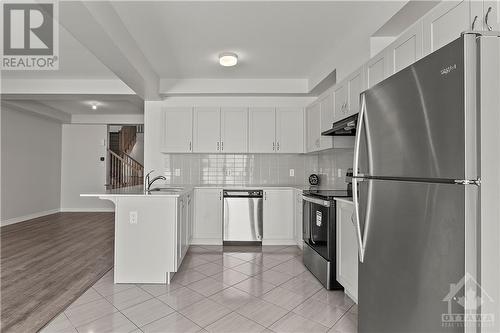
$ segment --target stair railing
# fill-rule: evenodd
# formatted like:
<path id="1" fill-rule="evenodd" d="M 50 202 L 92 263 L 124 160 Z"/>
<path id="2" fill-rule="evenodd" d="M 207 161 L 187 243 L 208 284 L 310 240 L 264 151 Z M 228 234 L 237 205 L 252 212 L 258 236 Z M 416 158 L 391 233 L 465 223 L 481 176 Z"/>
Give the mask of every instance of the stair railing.
<path id="1" fill-rule="evenodd" d="M 133 158 L 126 154 L 125 153 L 123 157 L 108 149 L 108 156 L 109 166 L 108 181 L 107 188 L 111 189 L 130 186 L 142 185 L 143 179 L 143 166 Z"/>

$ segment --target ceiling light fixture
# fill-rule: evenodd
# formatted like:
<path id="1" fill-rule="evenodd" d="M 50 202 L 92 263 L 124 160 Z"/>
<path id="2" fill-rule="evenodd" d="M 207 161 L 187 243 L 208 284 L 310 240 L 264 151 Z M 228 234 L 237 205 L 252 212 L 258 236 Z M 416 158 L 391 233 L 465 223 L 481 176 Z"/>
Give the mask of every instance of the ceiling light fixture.
<path id="1" fill-rule="evenodd" d="M 97 104 L 92 104 L 91 108 L 93 109 L 91 110 L 97 110 Z"/>
<path id="2" fill-rule="evenodd" d="M 219 54 L 219 62 L 221 66 L 228 67 L 234 66 L 236 65 L 238 61 L 238 57 L 237 54 L 229 52 L 227 52 Z"/>

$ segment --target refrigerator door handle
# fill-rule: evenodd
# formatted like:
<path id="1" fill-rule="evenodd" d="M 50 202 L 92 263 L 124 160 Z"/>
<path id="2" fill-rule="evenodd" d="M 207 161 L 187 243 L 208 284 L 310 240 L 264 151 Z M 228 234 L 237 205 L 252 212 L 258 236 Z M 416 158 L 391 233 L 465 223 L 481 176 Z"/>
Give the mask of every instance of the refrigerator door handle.
<path id="1" fill-rule="evenodd" d="M 359 261 L 362 262 L 364 261 L 364 255 L 363 236 L 361 235 L 360 218 L 359 210 L 358 193 L 358 181 L 362 181 L 362 178 L 360 178 L 358 167 L 359 167 L 359 156 L 361 136 L 362 128 L 364 121 L 364 116 L 366 109 L 366 103 L 365 96 L 364 92 L 361 96 L 361 108 L 359 114 L 357 128 L 357 133 L 355 141 L 354 153 L 353 168 L 353 180 L 352 184 L 355 221 L 356 237 L 358 245 L 358 251 Z"/>
<path id="2" fill-rule="evenodd" d="M 358 248 L 358 254 L 359 260 L 362 264 L 364 261 L 364 253 L 363 238 L 361 234 L 360 219 L 359 209 L 358 194 L 358 179 L 353 179 L 352 187 L 353 189 L 354 216 L 354 223 Z"/>

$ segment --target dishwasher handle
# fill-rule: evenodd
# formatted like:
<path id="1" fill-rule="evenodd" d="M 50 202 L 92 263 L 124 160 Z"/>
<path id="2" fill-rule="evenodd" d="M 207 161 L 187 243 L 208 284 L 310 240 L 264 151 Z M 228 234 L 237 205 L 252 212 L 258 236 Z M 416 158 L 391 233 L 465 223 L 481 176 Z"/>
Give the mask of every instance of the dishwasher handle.
<path id="1" fill-rule="evenodd" d="M 224 198 L 228 198 L 226 197 L 233 198 L 262 198 L 263 196 L 263 191 L 261 190 L 224 190 L 223 193 Z"/>

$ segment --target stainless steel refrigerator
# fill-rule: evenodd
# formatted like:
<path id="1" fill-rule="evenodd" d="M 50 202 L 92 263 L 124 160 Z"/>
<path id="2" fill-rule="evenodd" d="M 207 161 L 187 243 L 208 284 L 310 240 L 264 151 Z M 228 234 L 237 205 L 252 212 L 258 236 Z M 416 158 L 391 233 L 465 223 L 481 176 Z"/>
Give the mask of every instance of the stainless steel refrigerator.
<path id="1" fill-rule="evenodd" d="M 464 311 L 465 290 L 474 290 L 479 294 L 479 243 L 481 175 L 481 128 L 480 67 L 483 61 L 496 61 L 482 51 L 481 43 L 498 43 L 498 37 L 473 34 L 466 34 L 362 93 L 355 148 L 353 186 L 359 257 L 358 332 L 461 332 L 475 329 L 474 324 L 466 329 L 458 316 L 479 310 L 470 304 Z"/>

